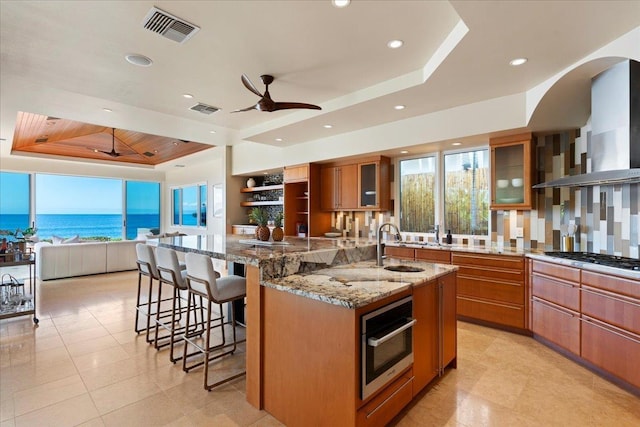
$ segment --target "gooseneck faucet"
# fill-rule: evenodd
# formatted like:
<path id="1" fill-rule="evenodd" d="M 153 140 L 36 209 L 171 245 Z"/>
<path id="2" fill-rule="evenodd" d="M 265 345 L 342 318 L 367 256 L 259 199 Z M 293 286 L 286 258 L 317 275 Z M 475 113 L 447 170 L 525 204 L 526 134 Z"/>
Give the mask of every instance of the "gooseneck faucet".
<path id="1" fill-rule="evenodd" d="M 391 223 L 382 223 L 378 229 L 377 240 L 377 266 L 383 266 L 383 260 L 386 256 L 383 256 L 382 231 L 385 226 L 395 229 L 395 233 L 396 241 L 401 241 L 402 239 L 401 235 L 398 228 L 395 224 Z"/>

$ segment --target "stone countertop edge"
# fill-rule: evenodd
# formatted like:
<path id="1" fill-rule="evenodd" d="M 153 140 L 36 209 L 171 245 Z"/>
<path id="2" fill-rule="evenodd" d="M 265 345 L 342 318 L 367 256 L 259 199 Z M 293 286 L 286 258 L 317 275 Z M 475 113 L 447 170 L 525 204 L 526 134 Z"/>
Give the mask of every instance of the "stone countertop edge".
<path id="1" fill-rule="evenodd" d="M 500 250 L 496 247 L 473 246 L 463 245 L 454 245 L 444 244 L 440 245 L 430 244 L 426 245 L 417 243 L 401 243 L 392 241 L 385 242 L 385 246 L 404 247 L 416 249 L 427 249 L 449 251 L 474 253 L 494 255 L 519 256 L 523 256 L 532 253 L 542 253 L 542 251 L 534 250 L 515 249 L 510 247 L 506 247 Z"/>
<path id="2" fill-rule="evenodd" d="M 402 292 L 409 288 L 419 286 L 427 282 L 457 270 L 457 266 L 419 261 L 414 261 L 387 259 L 385 265 L 409 265 L 424 268 L 424 271 L 412 273 L 389 271 L 375 265 L 375 260 L 362 261 L 345 265 L 340 265 L 304 273 L 295 274 L 277 279 L 270 279 L 262 281 L 260 285 L 350 309 L 357 309 L 389 296 Z"/>

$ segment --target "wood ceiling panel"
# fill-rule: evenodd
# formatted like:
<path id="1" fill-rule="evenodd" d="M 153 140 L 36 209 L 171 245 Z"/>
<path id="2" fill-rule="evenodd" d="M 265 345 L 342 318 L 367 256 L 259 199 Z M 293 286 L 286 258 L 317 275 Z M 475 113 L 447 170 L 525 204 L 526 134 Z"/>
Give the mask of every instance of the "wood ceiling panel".
<path id="1" fill-rule="evenodd" d="M 123 129 L 115 129 L 113 138 L 111 128 L 29 113 L 19 112 L 17 119 L 12 148 L 12 152 L 21 152 L 51 156 L 60 156 L 72 158 L 105 160 L 114 162 L 135 163 L 149 165 L 156 165 L 214 147 L 207 144 L 185 141 Z M 121 156 L 115 157 L 105 154 L 112 151 L 112 142 L 116 152 Z"/>

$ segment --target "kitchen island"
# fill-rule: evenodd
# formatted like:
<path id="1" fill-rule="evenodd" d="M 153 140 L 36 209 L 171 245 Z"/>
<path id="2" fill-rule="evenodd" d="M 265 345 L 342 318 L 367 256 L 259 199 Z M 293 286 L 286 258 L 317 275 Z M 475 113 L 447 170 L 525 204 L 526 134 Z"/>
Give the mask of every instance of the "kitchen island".
<path id="1" fill-rule="evenodd" d="M 418 272 L 394 272 L 375 266 L 375 242 L 360 239 L 290 238 L 282 245 L 253 245 L 235 236 L 180 236 L 158 239 L 157 244 L 185 252 L 204 253 L 213 258 L 246 265 L 247 291 L 246 321 L 247 325 L 247 400 L 254 406 L 265 409 L 287 425 L 308 425 L 309 419 L 316 419 L 316 425 L 380 425 L 392 418 L 424 386 L 447 366 L 455 366 L 455 267 L 422 262 L 386 260 L 387 264 L 410 264 L 425 270 Z M 360 389 L 360 316 L 409 295 L 415 296 L 416 317 L 423 307 L 415 331 L 417 374 L 413 366 L 393 374 L 383 388 L 362 400 Z M 449 301 L 445 323 L 442 305 L 444 300 Z"/>

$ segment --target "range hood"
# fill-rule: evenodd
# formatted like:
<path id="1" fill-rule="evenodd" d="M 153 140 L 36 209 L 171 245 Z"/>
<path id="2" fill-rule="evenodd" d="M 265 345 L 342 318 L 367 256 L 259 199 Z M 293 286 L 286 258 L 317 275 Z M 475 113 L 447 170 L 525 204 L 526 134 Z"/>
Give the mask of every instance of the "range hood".
<path id="1" fill-rule="evenodd" d="M 597 185 L 640 182 L 640 61 L 626 60 L 608 69 L 592 79 L 591 96 L 591 140 L 587 148 L 591 162 L 592 172 L 584 174 L 564 177 L 532 186 L 534 188 L 592 186 Z"/>

